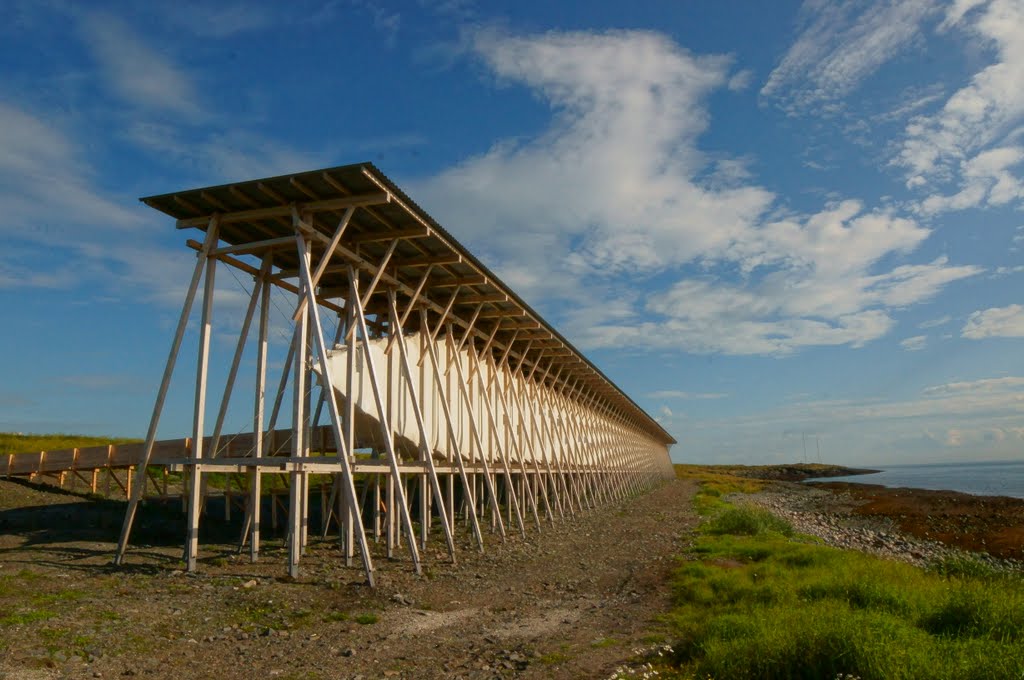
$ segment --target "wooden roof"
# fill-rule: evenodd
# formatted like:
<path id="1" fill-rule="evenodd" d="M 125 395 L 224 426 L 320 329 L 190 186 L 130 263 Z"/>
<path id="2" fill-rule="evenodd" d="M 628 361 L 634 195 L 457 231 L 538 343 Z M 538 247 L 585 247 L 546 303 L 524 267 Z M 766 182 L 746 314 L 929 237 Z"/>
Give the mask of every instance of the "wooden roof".
<path id="1" fill-rule="evenodd" d="M 321 235 L 313 244 L 313 263 L 323 255 L 343 214 L 351 207 L 355 210 L 332 259 L 319 282 L 318 294 L 323 298 L 342 296 L 347 285 L 347 267 L 349 263 L 368 278 L 373 277 L 390 248 L 391 252 L 377 292 L 393 289 L 408 302 L 430 270 L 418 300 L 437 319 L 451 304 L 451 321 L 484 340 L 497 357 L 507 354 L 522 371 L 560 383 L 577 392 L 577 398 L 617 414 L 665 444 L 677 443 L 666 431 L 569 342 L 370 162 L 140 198 L 143 203 L 175 218 L 179 229 L 195 228 L 205 232 L 212 217 L 218 215 L 221 242 L 230 244 L 215 251 L 220 258 L 244 265 L 234 255 L 271 252 L 280 283 L 297 273 L 298 262 L 292 218 L 294 210 Z M 387 315 L 371 301 L 366 312 Z"/>

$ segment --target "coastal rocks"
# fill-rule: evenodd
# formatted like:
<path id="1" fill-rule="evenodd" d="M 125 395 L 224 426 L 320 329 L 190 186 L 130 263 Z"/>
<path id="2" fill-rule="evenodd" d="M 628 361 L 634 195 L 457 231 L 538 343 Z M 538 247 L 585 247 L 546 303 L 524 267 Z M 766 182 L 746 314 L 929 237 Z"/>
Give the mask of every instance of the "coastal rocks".
<path id="1" fill-rule="evenodd" d="M 897 560 L 924 567 L 952 558 L 969 558 L 1000 570 L 1024 571 L 1024 564 L 1017 560 L 1002 559 L 983 553 L 969 553 L 935 541 L 919 539 L 901 532 L 889 518 L 876 516 L 864 517 L 852 514 L 857 502 L 848 495 L 792 484 L 775 484 L 761 491 L 751 494 L 735 494 L 729 499 L 733 502 L 757 505 L 790 522 L 796 532 L 818 537 L 826 544 L 838 548 L 853 549 L 885 558 Z"/>

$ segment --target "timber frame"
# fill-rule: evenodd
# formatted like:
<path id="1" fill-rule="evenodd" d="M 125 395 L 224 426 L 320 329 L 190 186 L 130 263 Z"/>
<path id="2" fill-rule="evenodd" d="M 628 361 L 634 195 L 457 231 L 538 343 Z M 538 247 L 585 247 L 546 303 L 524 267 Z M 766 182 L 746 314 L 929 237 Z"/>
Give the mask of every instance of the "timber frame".
<path id="1" fill-rule="evenodd" d="M 348 565 L 359 559 L 371 587 L 375 570 L 369 538 L 386 534 L 388 556 L 404 543 L 417 573 L 430 532 L 441 530 L 450 560 L 457 560 L 454 532 L 465 525 L 476 548 L 483 550 L 487 531 L 504 539 L 509 529 L 524 534 L 601 504 L 642 492 L 674 474 L 667 450 L 676 440 L 372 164 L 364 163 L 143 198 L 144 203 L 174 218 L 178 229 L 198 230 L 203 238 L 186 242 L 198 253 L 144 443 L 134 460 L 135 476 L 114 562 L 123 562 L 150 465 L 164 465 L 187 475 L 187 524 L 184 555 L 188 571 L 196 570 L 205 474 L 215 472 L 246 475 L 249 497 L 240 545 L 248 544 L 252 560 L 259 558 L 262 479 L 267 473 L 288 477 L 288 572 L 294 577 L 309 537 L 310 475 L 330 475 L 330 502 L 322 500 L 324 533 L 334 517 Z M 206 420 L 216 272 L 222 265 L 246 273 L 254 282 L 223 391 L 211 431 Z M 156 441 L 159 420 L 194 303 L 200 314 L 192 433 L 182 448 Z M 250 432 L 228 438 L 224 432 L 226 414 L 249 336 L 255 335 L 256 367 Z M 275 386 L 267 376 L 272 287 L 291 297 L 287 358 Z M 325 335 L 325 320 L 338 322 L 332 338 Z M 290 429 L 276 427 L 290 409 Z"/>

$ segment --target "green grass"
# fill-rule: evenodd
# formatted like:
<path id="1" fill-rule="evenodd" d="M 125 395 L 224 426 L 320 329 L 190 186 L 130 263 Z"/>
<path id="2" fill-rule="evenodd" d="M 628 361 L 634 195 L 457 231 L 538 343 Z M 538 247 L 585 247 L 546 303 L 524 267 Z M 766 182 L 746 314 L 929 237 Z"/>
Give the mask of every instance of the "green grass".
<path id="1" fill-rule="evenodd" d="M 929 571 L 856 552 L 829 548 L 792 534 L 786 523 L 763 516 L 758 509 L 725 507 L 706 521 L 694 549 L 673 575 L 674 606 L 665 617 L 674 651 L 668 673 L 697 678 L 834 678 L 848 674 L 863 679 L 1024 678 L 1024 581 L 1018 576 L 1001 575 L 976 563 L 952 560 Z"/>
<path id="2" fill-rule="evenodd" d="M 378 623 L 378 616 L 372 613 L 363 613 L 356 616 L 354 620 L 359 624 L 364 625 L 369 625 Z"/>
<path id="3" fill-rule="evenodd" d="M 789 523 L 766 510 L 749 506 L 725 508 L 705 524 L 705 529 L 708 533 L 720 535 L 725 534 L 753 536 L 772 532 L 787 536 L 792 536 L 793 528 Z"/>
<path id="4" fill-rule="evenodd" d="M 60 433 L 44 434 L 0 433 L 0 455 L 6 455 L 12 453 L 37 453 L 44 450 L 49 451 L 74 448 L 80 448 L 110 444 L 134 443 L 142 440 L 127 438 L 99 437 Z"/>
<path id="5" fill-rule="evenodd" d="M 54 618 L 58 615 L 51 610 L 30 608 L 12 612 L 0 617 L 0 627 L 7 626 L 16 626 L 25 625 Z"/>

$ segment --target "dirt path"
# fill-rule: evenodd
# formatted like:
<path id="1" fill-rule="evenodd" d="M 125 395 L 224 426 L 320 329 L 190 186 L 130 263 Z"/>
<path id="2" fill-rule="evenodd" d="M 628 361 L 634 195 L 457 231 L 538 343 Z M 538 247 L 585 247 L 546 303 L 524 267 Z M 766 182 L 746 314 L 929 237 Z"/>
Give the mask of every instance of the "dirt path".
<path id="1" fill-rule="evenodd" d="M 502 542 L 492 535 L 482 556 L 463 541 L 455 569 L 444 561 L 442 536 L 433 536 L 424 577 L 413 575 L 405 552 L 393 563 L 378 555 L 378 589 L 366 589 L 359 569 L 341 567 L 336 542 L 314 542 L 302 564 L 302 577 L 293 583 L 279 577 L 286 570 L 279 540 L 269 544 L 264 558 L 257 565 L 235 555 L 226 533 L 204 539 L 199 575 L 180 573 L 181 517 L 147 511 L 142 517 L 136 547 L 123 570 L 108 569 L 123 504 L 92 502 L 0 481 L 0 677 L 163 677 L 383 678 L 572 678 L 609 677 L 617 665 L 659 638 L 658 614 L 668 609 L 667 577 L 697 521 L 690 504 L 696 485 L 676 480 L 640 497 L 592 510 L 574 520 Z"/>

